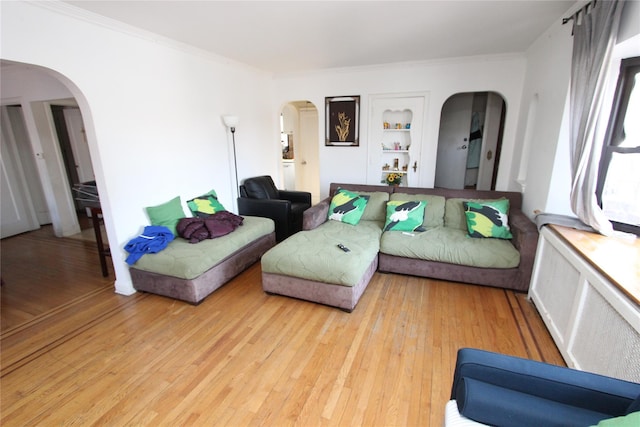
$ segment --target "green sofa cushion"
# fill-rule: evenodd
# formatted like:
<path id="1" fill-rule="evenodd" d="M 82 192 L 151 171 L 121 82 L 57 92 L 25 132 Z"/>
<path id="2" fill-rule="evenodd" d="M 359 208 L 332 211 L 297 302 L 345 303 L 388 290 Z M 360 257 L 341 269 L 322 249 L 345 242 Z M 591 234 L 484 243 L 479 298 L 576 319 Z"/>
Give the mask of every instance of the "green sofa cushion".
<path id="1" fill-rule="evenodd" d="M 187 205 L 193 216 L 205 218 L 219 212 L 226 210 L 223 205 L 219 201 L 216 193 L 213 189 L 206 194 L 199 196 L 187 201 Z"/>
<path id="2" fill-rule="evenodd" d="M 423 225 L 426 229 L 445 225 L 444 224 L 445 208 L 445 197 L 436 195 L 417 194 L 393 193 L 391 196 L 390 200 L 395 201 L 399 200 L 406 201 L 427 201 L 427 206 L 425 210 Z"/>
<path id="3" fill-rule="evenodd" d="M 512 237 L 508 223 L 509 199 L 501 199 L 491 202 L 479 203 L 468 201 L 463 202 L 467 222 L 468 230 L 470 237 L 479 238 L 492 238 L 511 239 Z"/>
<path id="4" fill-rule="evenodd" d="M 209 239 L 193 244 L 182 238 L 176 238 L 163 251 L 153 254 L 145 254 L 135 265 L 136 269 L 184 279 L 194 279 L 240 249 L 259 238 L 274 232 L 275 228 L 273 220 L 266 218 L 247 216 L 243 216 L 244 220 L 242 225 L 229 234 L 213 239 Z"/>
<path id="5" fill-rule="evenodd" d="M 463 203 L 464 201 L 468 201 L 478 203 L 495 202 L 501 200 L 509 200 L 505 198 L 495 199 L 476 199 L 454 198 L 448 198 L 445 203 L 444 225 L 447 227 L 468 231 L 467 220 Z"/>
<path id="6" fill-rule="evenodd" d="M 383 192 L 368 192 L 358 191 L 357 194 L 364 196 L 368 196 L 369 199 L 362 217 L 361 220 L 385 221 L 386 213 L 386 204 L 389 199 L 389 193 Z"/>
<path id="7" fill-rule="evenodd" d="M 363 216 L 368 200 L 368 196 L 361 196 L 357 193 L 342 189 L 338 189 L 331 200 L 327 219 L 347 223 L 353 225 L 357 225 Z"/>
<path id="8" fill-rule="evenodd" d="M 380 249 L 381 253 L 397 256 L 462 265 L 487 268 L 517 268 L 520 261 L 520 254 L 509 240 L 497 239 L 475 239 L 468 236 L 465 224 L 464 230 L 442 227 L 433 228 L 421 233 L 416 233 L 412 236 L 401 233 L 384 233 L 381 238 Z"/>
<path id="9" fill-rule="evenodd" d="M 361 279 L 379 251 L 379 243 L 382 232 L 382 223 L 377 221 L 361 220 L 357 226 L 335 221 L 328 221 L 313 230 L 299 232 L 272 248 L 263 255 L 261 262 L 263 272 L 277 274 L 325 283 L 346 286 L 355 286 Z M 336 246 L 341 243 L 349 248 L 351 252 L 344 252 Z"/>
<path id="10" fill-rule="evenodd" d="M 416 231 L 421 232 L 425 230 L 423 225 L 426 203 L 425 201 L 404 201 L 399 200 L 387 202 L 387 215 L 383 231 L 401 231 L 412 232 Z"/>
<path id="11" fill-rule="evenodd" d="M 145 209 L 152 225 L 159 226 L 165 226 L 177 237 L 177 233 L 176 226 L 180 219 L 186 217 L 182 205 L 180 195 L 164 203 L 159 205 L 146 207 Z"/>

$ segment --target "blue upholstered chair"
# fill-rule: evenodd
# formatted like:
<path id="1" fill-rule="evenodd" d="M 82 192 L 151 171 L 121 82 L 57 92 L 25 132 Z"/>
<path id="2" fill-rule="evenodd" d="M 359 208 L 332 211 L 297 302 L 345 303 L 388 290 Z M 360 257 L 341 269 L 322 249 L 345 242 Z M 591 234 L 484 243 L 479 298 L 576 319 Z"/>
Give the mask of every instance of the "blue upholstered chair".
<path id="1" fill-rule="evenodd" d="M 458 351 L 450 401 L 447 405 L 444 425 L 486 425 L 523 427 L 530 426 L 577 426 L 606 425 L 615 418 L 617 422 L 627 422 L 631 424 L 614 424 L 640 426 L 640 384 L 550 364 L 474 349 L 465 348 Z M 451 414 L 457 409 L 459 420 Z"/>

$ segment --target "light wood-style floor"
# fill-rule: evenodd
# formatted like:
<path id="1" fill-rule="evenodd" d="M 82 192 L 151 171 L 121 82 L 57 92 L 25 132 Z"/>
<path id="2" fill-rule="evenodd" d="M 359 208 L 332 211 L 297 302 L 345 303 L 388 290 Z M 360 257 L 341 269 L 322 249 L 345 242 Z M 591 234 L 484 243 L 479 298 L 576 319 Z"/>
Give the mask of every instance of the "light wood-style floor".
<path id="1" fill-rule="evenodd" d="M 88 246 L 86 256 L 74 254 L 77 242 L 40 236 L 42 246 L 49 246 L 49 253 L 34 253 L 30 268 L 12 261 L 18 250 L 10 239 L 2 240 L 2 275 L 6 282 L 2 289 L 1 384 L 1 425 L 6 426 L 49 425 L 168 425 L 245 425 L 441 426 L 458 348 L 469 346 L 565 365 L 537 313 L 524 294 L 495 289 L 377 272 L 354 312 L 349 313 L 316 304 L 265 294 L 260 285 L 259 262 L 196 306 L 148 294 L 127 297 L 114 294 L 112 283 L 102 278 L 97 257 Z M 77 286 L 79 294 L 62 304 L 47 308 L 47 302 Z M 18 302 L 17 285 L 29 287 L 27 301 Z"/>

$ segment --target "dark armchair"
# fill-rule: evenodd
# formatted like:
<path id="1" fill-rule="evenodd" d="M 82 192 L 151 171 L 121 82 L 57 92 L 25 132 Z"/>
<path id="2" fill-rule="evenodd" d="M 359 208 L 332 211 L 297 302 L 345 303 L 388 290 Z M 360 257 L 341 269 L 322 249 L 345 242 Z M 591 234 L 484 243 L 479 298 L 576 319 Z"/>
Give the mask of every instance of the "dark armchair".
<path id="1" fill-rule="evenodd" d="M 238 200 L 238 210 L 240 215 L 256 216 L 270 218 L 275 221 L 276 241 L 281 241 L 302 229 L 303 212 L 311 206 L 311 196 L 310 192 L 278 190 L 270 176 L 266 175 L 246 179 L 240 187 L 240 196 Z"/>

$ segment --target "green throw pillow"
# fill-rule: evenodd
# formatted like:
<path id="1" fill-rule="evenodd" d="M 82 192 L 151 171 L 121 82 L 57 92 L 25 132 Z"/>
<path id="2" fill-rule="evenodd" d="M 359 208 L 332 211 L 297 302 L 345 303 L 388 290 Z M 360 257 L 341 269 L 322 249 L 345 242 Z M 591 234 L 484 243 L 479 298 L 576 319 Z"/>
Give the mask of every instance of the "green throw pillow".
<path id="1" fill-rule="evenodd" d="M 328 219 L 347 223 L 353 225 L 357 225 L 363 214 L 368 201 L 368 196 L 361 196 L 355 193 L 342 189 L 338 189 L 331 201 L 328 214 Z"/>
<path id="2" fill-rule="evenodd" d="M 187 201 L 187 205 L 194 216 L 204 218 L 219 212 L 226 210 L 218 200 L 215 190 L 212 190 L 206 194 Z"/>
<path id="3" fill-rule="evenodd" d="M 386 215 L 386 219 L 384 231 L 424 231 L 423 225 L 426 205 L 426 201 L 406 201 L 396 200 L 387 202 Z"/>
<path id="4" fill-rule="evenodd" d="M 482 238 L 484 237 L 506 239 L 511 239 L 512 237 L 508 223 L 509 199 L 499 199 L 501 200 L 478 202 L 464 201 L 463 206 L 465 214 L 469 236 Z"/>
<path id="5" fill-rule="evenodd" d="M 184 211 L 181 204 L 180 196 L 177 196 L 169 201 L 159 205 L 145 208 L 150 220 L 151 224 L 157 226 L 164 226 L 170 229 L 174 235 L 177 235 L 176 226 L 180 219 L 185 217 Z"/>
<path id="6" fill-rule="evenodd" d="M 634 412 L 623 416 L 607 419 L 600 421 L 597 425 L 597 427 L 634 427 L 640 425 L 640 412 Z"/>

